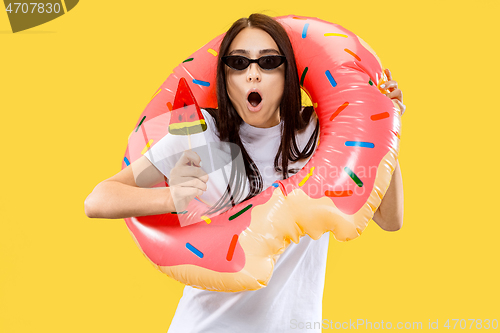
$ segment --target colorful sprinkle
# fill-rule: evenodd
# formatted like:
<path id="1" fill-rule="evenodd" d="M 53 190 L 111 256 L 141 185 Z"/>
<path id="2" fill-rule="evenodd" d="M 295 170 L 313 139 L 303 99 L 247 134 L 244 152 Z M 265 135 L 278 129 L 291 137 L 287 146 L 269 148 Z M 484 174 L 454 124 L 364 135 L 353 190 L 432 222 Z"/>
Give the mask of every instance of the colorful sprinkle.
<path id="1" fill-rule="evenodd" d="M 303 28 L 302 34 L 302 38 L 306 38 L 307 34 L 308 26 L 309 28 L 309 23 L 306 23 Z"/>
<path id="2" fill-rule="evenodd" d="M 318 103 L 313 103 L 313 107 L 316 109 L 318 107 Z"/>
<path id="3" fill-rule="evenodd" d="M 200 258 L 203 258 L 203 253 L 197 249 L 192 245 L 190 243 L 186 243 L 186 248 L 192 252 L 197 256 Z"/>
<path id="4" fill-rule="evenodd" d="M 344 34 L 336 33 L 325 33 L 324 35 L 325 37 L 332 36 L 344 37 L 347 38 L 348 36 Z"/>
<path id="5" fill-rule="evenodd" d="M 387 118 L 390 116 L 388 112 L 385 112 L 377 114 L 370 116 L 371 120 L 375 121 Z"/>
<path id="6" fill-rule="evenodd" d="M 395 134 L 398 138 L 398 139 L 402 139 L 401 138 L 398 132 L 397 132 L 391 130 L 391 132 Z"/>
<path id="7" fill-rule="evenodd" d="M 210 87 L 210 83 L 209 82 L 193 79 L 193 83 L 199 85 L 208 87 L 209 85 Z"/>
<path id="8" fill-rule="evenodd" d="M 206 51 L 208 52 L 214 56 L 217 56 L 218 55 L 217 51 L 214 50 L 210 48 Z"/>
<path id="9" fill-rule="evenodd" d="M 160 87 L 157 92 L 151 97 L 150 101 L 157 95 L 161 92 L 162 89 Z"/>
<path id="10" fill-rule="evenodd" d="M 130 165 L 129 159 L 128 161 L 127 157 L 124 157 L 124 161 L 127 167 L 128 166 Z"/>
<path id="11" fill-rule="evenodd" d="M 306 18 L 294 17 L 293 18 L 293 19 L 302 20 L 308 20 Z"/>
<path id="12" fill-rule="evenodd" d="M 144 116 L 138 125 L 135 131 L 136 133 L 143 122 L 146 118 L 146 116 Z"/>
<path id="13" fill-rule="evenodd" d="M 287 192 L 285 187 L 282 182 L 277 182 L 279 183 L 279 187 L 282 193 L 286 198 L 287 196 Z"/>
<path id="14" fill-rule="evenodd" d="M 307 71 L 308 71 L 308 67 L 305 67 L 305 68 L 302 74 L 300 82 L 300 86 L 304 86 L 303 85 Z"/>
<path id="15" fill-rule="evenodd" d="M 212 223 L 211 222 L 211 219 L 208 217 L 204 215 L 202 215 L 201 218 L 208 224 Z"/>
<path id="16" fill-rule="evenodd" d="M 273 183 L 272 186 L 276 188 L 280 186 L 279 185 L 278 183 Z"/>
<path id="17" fill-rule="evenodd" d="M 331 121 L 336 117 L 338 116 L 340 112 L 344 110 L 349 104 L 348 102 L 344 102 L 332 115 L 329 120 Z"/>
<path id="18" fill-rule="evenodd" d="M 237 243 L 238 237 L 238 235 L 234 235 L 232 238 L 228 251 L 226 259 L 227 261 L 231 261 L 233 257 L 234 251 Z"/>
<path id="19" fill-rule="evenodd" d="M 372 87 L 374 84 L 371 79 L 370 77 L 369 83 Z"/>
<path id="20" fill-rule="evenodd" d="M 332 86 L 335 87 L 337 86 L 337 84 L 335 80 L 329 70 L 328 69 L 325 73 L 325 74 L 327 77 Z"/>
<path id="21" fill-rule="evenodd" d="M 344 170 L 351 178 L 356 184 L 358 187 L 362 187 L 363 185 L 363 183 L 359 178 L 350 168 L 346 167 L 345 166 Z"/>
<path id="22" fill-rule="evenodd" d="M 299 186 L 303 186 L 305 183 L 309 178 L 309 177 L 313 175 L 313 170 L 314 172 L 315 167 L 312 167 L 309 172 L 302 180 L 299 184 Z"/>
<path id="23" fill-rule="evenodd" d="M 173 107 L 171 103 L 172 102 L 167 102 L 167 104 L 166 104 L 170 112 L 171 110 L 172 112 Z"/>
<path id="24" fill-rule="evenodd" d="M 353 141 L 346 141 L 345 144 L 345 146 L 358 147 L 370 148 L 374 148 L 374 144 L 369 142 Z"/>
<path id="25" fill-rule="evenodd" d="M 229 217 L 229 220 L 232 220 L 236 218 L 245 212 L 252 207 L 252 204 L 250 204 L 237 213 Z"/>
<path id="26" fill-rule="evenodd" d="M 351 55 L 357 59 L 355 60 L 361 61 L 361 60 L 358 55 L 357 55 L 353 52 L 350 50 L 346 48 L 346 49 L 343 50 L 345 51 Z"/>
<path id="27" fill-rule="evenodd" d="M 152 139 L 150 140 L 149 140 L 145 147 L 143 149 L 141 153 L 143 155 L 145 154 L 150 147 L 154 140 Z"/>
<path id="28" fill-rule="evenodd" d="M 183 61 L 183 63 L 184 63 L 188 62 L 193 61 L 194 58 L 189 58 Z"/>
<path id="29" fill-rule="evenodd" d="M 325 196 L 332 197 L 345 197 L 352 196 L 353 192 L 352 190 L 333 191 L 332 191 L 326 190 L 325 192 Z"/>

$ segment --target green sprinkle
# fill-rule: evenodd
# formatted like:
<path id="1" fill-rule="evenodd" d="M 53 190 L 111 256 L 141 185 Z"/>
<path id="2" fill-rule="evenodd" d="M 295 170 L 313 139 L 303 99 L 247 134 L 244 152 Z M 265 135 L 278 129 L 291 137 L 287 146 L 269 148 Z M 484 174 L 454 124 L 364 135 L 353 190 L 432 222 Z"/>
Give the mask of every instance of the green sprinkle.
<path id="1" fill-rule="evenodd" d="M 345 166 L 344 170 L 351 178 L 357 185 L 358 187 L 362 187 L 363 185 L 363 183 L 359 178 L 350 168 L 346 167 Z"/>
<path id="2" fill-rule="evenodd" d="M 369 84 L 373 86 L 374 84 L 371 79 L 370 77 Z"/>
<path id="3" fill-rule="evenodd" d="M 252 207 L 252 204 L 250 204 L 243 209 L 237 213 L 229 217 L 229 220 L 232 220 L 236 218 L 245 212 Z"/>
<path id="4" fill-rule="evenodd" d="M 141 121 L 137 127 L 135 132 L 137 132 L 139 128 L 143 122 L 145 120 L 146 116 L 144 116 Z"/>
<path id="5" fill-rule="evenodd" d="M 303 72 L 301 78 L 300 85 L 303 86 L 304 81 L 306 73 L 307 73 L 308 69 L 308 67 L 306 67 Z"/>
<path id="6" fill-rule="evenodd" d="M 190 58 L 185 60 L 184 59 L 183 63 L 192 61 L 194 58 Z"/>

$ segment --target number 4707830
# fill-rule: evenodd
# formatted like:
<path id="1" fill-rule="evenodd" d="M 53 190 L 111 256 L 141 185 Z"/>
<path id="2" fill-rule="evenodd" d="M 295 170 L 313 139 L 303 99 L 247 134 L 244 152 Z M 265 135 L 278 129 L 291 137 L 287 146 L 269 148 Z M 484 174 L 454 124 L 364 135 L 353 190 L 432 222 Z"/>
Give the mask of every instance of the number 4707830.
<path id="1" fill-rule="evenodd" d="M 61 7 L 59 3 L 26 3 L 22 3 L 9 3 L 5 10 L 9 13 L 25 13 L 23 14 L 32 13 L 41 13 L 39 14 L 46 13 L 60 13 Z M 29 9 L 31 5 L 31 10 Z M 12 8 L 15 7 L 15 10 Z"/>

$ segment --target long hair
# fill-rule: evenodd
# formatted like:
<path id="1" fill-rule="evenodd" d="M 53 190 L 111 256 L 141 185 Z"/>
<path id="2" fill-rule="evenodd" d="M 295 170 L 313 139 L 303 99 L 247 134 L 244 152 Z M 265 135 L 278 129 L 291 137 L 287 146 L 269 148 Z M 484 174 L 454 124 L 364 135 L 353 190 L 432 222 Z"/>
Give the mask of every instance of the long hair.
<path id="1" fill-rule="evenodd" d="M 316 128 L 308 142 L 301 152 L 298 147 L 295 136 L 296 132 L 304 129 L 309 123 L 313 111 L 313 107 L 306 107 L 302 112 L 300 83 L 293 49 L 287 33 L 283 27 L 274 19 L 264 14 L 253 14 L 246 18 L 242 18 L 234 22 L 223 38 L 218 55 L 216 86 L 218 109 L 206 109 L 215 120 L 217 130 L 220 141 L 230 142 L 236 144 L 241 152 L 245 167 L 245 173 L 250 185 L 250 192 L 244 200 L 251 198 L 262 192 L 263 182 L 259 170 L 245 149 L 240 138 L 239 130 L 243 120 L 235 110 L 227 93 L 225 65 L 222 61 L 222 57 L 226 55 L 233 40 L 243 29 L 251 27 L 261 29 L 270 35 L 276 43 L 281 54 L 286 57 L 285 68 L 285 87 L 280 105 L 280 118 L 283 122 L 280 145 L 274 161 L 275 170 L 282 173 L 284 179 L 288 178 L 288 173 L 295 173 L 299 170 L 288 170 L 289 161 L 295 162 L 300 159 L 308 158 L 313 153 L 319 130 L 319 123 L 316 124 Z M 233 168 L 225 195 L 206 213 L 212 213 L 229 206 L 229 204 L 235 205 L 234 199 L 242 195 L 244 178 L 242 174 L 237 172 Z M 231 151 L 233 156 L 239 153 Z"/>

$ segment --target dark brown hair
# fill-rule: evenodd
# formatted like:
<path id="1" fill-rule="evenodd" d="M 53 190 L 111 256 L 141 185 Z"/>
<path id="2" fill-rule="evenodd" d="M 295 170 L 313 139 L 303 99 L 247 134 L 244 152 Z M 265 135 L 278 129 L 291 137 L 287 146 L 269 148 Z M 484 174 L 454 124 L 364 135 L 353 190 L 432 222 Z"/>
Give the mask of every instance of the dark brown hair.
<path id="1" fill-rule="evenodd" d="M 316 125 L 316 129 L 302 151 L 298 148 L 295 136 L 297 131 L 303 130 L 309 123 L 313 112 L 313 107 L 306 107 L 302 112 L 300 83 L 293 49 L 286 30 L 275 19 L 263 14 L 253 14 L 246 18 L 242 18 L 234 22 L 223 38 L 218 55 L 216 86 L 217 94 L 218 109 L 206 109 L 215 120 L 220 141 L 235 143 L 241 152 L 245 166 L 245 173 L 250 185 L 250 192 L 244 200 L 251 198 L 262 192 L 263 183 L 259 170 L 243 146 L 239 134 L 239 130 L 243 120 L 235 110 L 227 94 L 225 65 L 222 61 L 222 57 L 226 55 L 233 40 L 242 30 L 248 27 L 261 29 L 270 35 L 276 43 L 281 54 L 286 57 L 285 68 L 285 87 L 280 105 L 280 117 L 283 121 L 280 146 L 274 161 L 275 170 L 282 173 L 284 179 L 288 178 L 288 173 L 295 173 L 300 170 L 288 170 L 288 161 L 294 162 L 300 159 L 308 158 L 313 153 L 319 130 L 319 121 Z M 225 195 L 206 213 L 212 213 L 229 206 L 230 201 L 233 206 L 234 200 L 242 195 L 244 176 L 233 169 Z M 233 158 L 240 152 L 232 151 Z M 281 166 L 279 166 L 281 156 L 285 156 L 281 160 Z"/>

